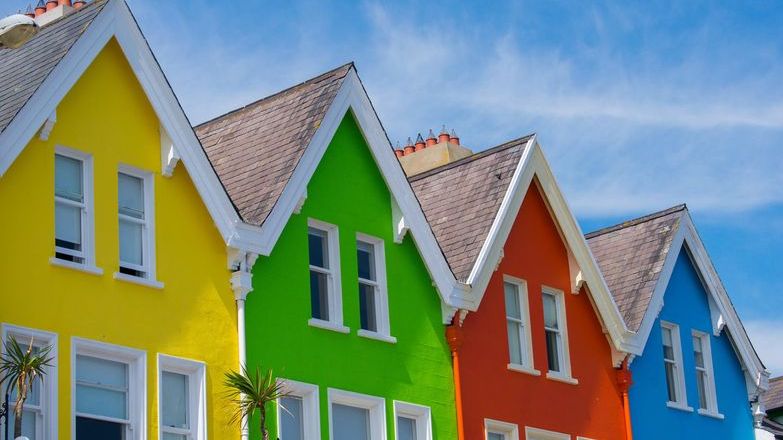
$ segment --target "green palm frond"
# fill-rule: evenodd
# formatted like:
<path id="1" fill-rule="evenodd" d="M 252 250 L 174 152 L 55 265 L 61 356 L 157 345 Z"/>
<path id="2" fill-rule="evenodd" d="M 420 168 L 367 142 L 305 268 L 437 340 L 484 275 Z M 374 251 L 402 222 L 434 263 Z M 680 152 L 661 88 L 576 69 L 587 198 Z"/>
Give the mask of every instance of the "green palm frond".
<path id="1" fill-rule="evenodd" d="M 266 404 L 275 402 L 279 399 L 289 394 L 284 391 L 284 384 L 275 380 L 272 370 L 263 371 L 258 366 L 251 374 L 244 366 L 241 372 L 230 371 L 225 374 L 224 385 L 227 389 L 226 398 L 234 404 L 235 409 L 232 414 L 231 423 L 241 422 L 244 417 L 248 420 L 258 412 L 264 416 Z"/>
<path id="2" fill-rule="evenodd" d="M 6 392 L 9 392 L 14 385 L 23 385 L 26 391 L 31 387 L 36 378 L 43 381 L 45 374 L 45 368 L 50 367 L 54 358 L 50 355 L 53 347 L 49 346 L 42 347 L 34 351 L 33 340 L 30 341 L 30 345 L 26 349 L 22 347 L 14 337 L 9 337 L 4 345 L 5 349 L 3 354 L 0 357 L 0 384 L 7 383 Z M 18 389 L 20 397 L 26 397 L 26 392 L 22 395 L 22 389 Z"/>

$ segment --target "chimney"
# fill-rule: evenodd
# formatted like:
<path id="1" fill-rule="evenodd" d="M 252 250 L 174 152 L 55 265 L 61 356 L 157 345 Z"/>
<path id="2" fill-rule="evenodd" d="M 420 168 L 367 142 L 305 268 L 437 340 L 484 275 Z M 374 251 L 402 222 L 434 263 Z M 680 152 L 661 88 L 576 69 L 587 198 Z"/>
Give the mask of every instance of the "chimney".
<path id="1" fill-rule="evenodd" d="M 396 149 L 395 153 L 407 176 L 413 176 L 464 158 L 474 154 L 471 150 L 462 146 L 454 130 L 449 133 L 444 125 L 437 139 L 433 131 L 429 130 L 428 137 L 425 141 L 420 133 L 418 136 L 414 147 L 410 137 L 403 151 Z"/>
<path id="2" fill-rule="evenodd" d="M 35 18 L 35 13 L 33 10 L 31 5 L 29 3 L 24 14 L 25 15 L 31 18 Z"/>
<path id="3" fill-rule="evenodd" d="M 46 12 L 46 8 L 45 4 L 43 0 L 39 0 L 39 1 L 35 8 L 34 15 L 36 17 L 38 17 L 42 15 Z"/>
<path id="4" fill-rule="evenodd" d="M 76 0 L 73 2 L 73 6 L 75 9 L 79 9 L 84 6 L 86 2 L 83 0 Z"/>
<path id="5" fill-rule="evenodd" d="M 58 5 L 58 1 L 56 0 L 47 0 L 45 7 L 47 12 L 52 10 L 56 8 Z"/>
<path id="6" fill-rule="evenodd" d="M 48 0 L 44 5 L 43 0 L 41 0 L 36 7 L 35 12 L 35 19 L 38 26 L 43 26 L 67 15 L 76 10 L 71 4 L 71 0 Z M 76 5 L 83 2 L 76 0 Z"/>

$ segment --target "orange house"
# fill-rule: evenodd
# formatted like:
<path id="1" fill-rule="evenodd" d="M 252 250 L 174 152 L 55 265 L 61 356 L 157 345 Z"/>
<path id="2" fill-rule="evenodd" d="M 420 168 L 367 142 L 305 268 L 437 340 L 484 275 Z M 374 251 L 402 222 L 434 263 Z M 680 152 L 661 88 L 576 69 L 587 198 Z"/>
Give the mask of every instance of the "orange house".
<path id="1" fill-rule="evenodd" d="M 628 424 L 625 414 L 629 376 L 621 367 L 626 356 L 620 337 L 627 331 L 577 225 L 561 195 L 534 136 L 528 136 L 411 177 L 413 187 L 455 276 L 472 289 L 477 311 L 456 310 L 447 334 L 453 350 L 462 439 L 513 440 L 626 439 Z"/>

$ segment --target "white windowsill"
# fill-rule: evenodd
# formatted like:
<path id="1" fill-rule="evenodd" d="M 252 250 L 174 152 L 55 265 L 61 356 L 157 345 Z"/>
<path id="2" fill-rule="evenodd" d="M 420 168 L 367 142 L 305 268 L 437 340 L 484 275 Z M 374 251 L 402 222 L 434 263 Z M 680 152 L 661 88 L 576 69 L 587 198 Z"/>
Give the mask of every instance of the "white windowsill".
<path id="1" fill-rule="evenodd" d="M 546 374 L 547 379 L 549 379 L 569 384 L 576 385 L 579 383 L 577 379 L 569 376 L 564 375 L 560 373 L 552 372 L 551 371 Z"/>
<path id="2" fill-rule="evenodd" d="M 517 372 L 531 375 L 535 376 L 539 376 L 542 374 L 539 370 L 519 364 L 514 363 L 510 363 L 506 366 L 509 370 Z"/>
<path id="3" fill-rule="evenodd" d="M 75 270 L 98 276 L 103 275 L 103 269 L 92 265 L 87 265 L 59 259 L 55 257 L 50 257 L 49 261 L 51 265 Z"/>
<path id="4" fill-rule="evenodd" d="M 394 336 L 386 335 L 380 333 L 366 330 L 360 328 L 357 333 L 361 337 L 362 337 L 376 340 L 393 344 L 396 344 L 397 340 Z"/>
<path id="5" fill-rule="evenodd" d="M 706 410 L 702 409 L 698 409 L 697 412 L 701 415 L 714 418 L 717 419 L 722 420 L 725 418 L 724 415 L 714 411 Z"/>
<path id="6" fill-rule="evenodd" d="M 308 319 L 308 325 L 314 327 L 327 330 L 334 331 L 340 333 L 347 334 L 351 331 L 349 328 L 343 325 L 335 323 L 314 318 Z"/>
<path id="7" fill-rule="evenodd" d="M 113 273 L 113 279 L 120 281 L 128 282 L 140 285 L 157 289 L 163 289 L 164 285 L 162 282 L 157 281 L 129 275 L 118 272 Z"/>
<path id="8" fill-rule="evenodd" d="M 687 412 L 693 412 L 694 410 L 693 408 L 680 403 L 672 402 L 667 400 L 666 404 L 668 408 L 674 409 Z"/>

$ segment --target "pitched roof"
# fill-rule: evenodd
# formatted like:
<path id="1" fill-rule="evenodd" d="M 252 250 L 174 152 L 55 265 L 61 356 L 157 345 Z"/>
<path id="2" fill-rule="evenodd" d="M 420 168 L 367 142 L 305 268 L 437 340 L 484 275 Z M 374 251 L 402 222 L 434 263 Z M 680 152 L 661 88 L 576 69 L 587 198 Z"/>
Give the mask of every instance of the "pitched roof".
<path id="1" fill-rule="evenodd" d="M 589 245 L 628 328 L 633 331 L 638 331 L 650 303 L 682 215 L 687 212 L 685 204 L 668 209 L 587 234 L 586 237 Z"/>
<path id="2" fill-rule="evenodd" d="M 2 133 L 52 71 L 107 3 L 101 0 L 97 0 L 64 17 L 42 27 L 38 33 L 21 47 L 16 49 L 0 48 L 0 119 L 0 133 Z"/>
<path id="3" fill-rule="evenodd" d="M 767 410 L 783 409 L 783 377 L 778 377 L 769 380 L 769 389 L 762 397 L 762 402 Z"/>
<path id="4" fill-rule="evenodd" d="M 196 132 L 213 166 L 241 217 L 244 222 L 259 226 L 263 223 L 277 202 L 311 140 L 316 132 L 348 73 L 355 67 L 349 63 L 292 87 L 197 126 Z"/>
<path id="5" fill-rule="evenodd" d="M 532 136 L 528 135 L 463 159 L 411 177 L 410 182 L 441 248 L 456 278 L 461 282 L 466 282 L 477 259 L 506 194 L 514 173 Z"/>

